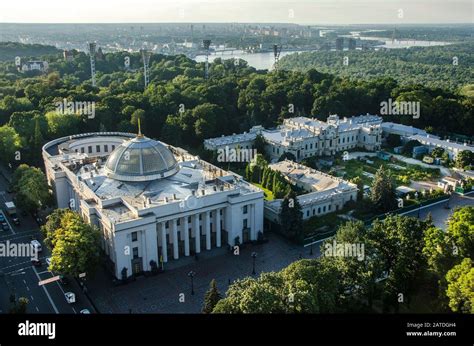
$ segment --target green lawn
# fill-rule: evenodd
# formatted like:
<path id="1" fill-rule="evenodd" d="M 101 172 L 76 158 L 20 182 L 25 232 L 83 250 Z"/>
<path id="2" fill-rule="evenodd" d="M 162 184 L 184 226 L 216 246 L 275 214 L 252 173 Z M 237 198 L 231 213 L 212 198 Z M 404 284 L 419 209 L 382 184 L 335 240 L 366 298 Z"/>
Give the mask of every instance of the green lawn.
<path id="1" fill-rule="evenodd" d="M 404 185 L 409 185 L 411 181 L 434 180 L 440 177 L 440 172 L 438 168 L 426 168 L 415 165 L 411 165 L 401 161 L 391 162 L 382 160 L 376 157 L 372 157 L 368 159 L 374 162 L 373 164 L 369 164 L 364 161 L 357 160 L 339 161 L 338 164 L 342 166 L 345 173 L 344 178 L 348 180 L 358 176 L 361 177 L 365 185 L 371 185 L 372 179 L 364 175 L 363 172 L 374 174 L 381 165 L 390 170 L 397 186 Z M 389 164 L 394 164 L 402 167 L 405 169 L 399 169 L 389 166 Z"/>
<path id="2" fill-rule="evenodd" d="M 264 191 L 265 196 L 265 200 L 270 201 L 274 200 L 274 197 L 273 192 L 267 189 L 260 184 L 255 183 L 251 183 L 254 185 L 258 187 Z"/>

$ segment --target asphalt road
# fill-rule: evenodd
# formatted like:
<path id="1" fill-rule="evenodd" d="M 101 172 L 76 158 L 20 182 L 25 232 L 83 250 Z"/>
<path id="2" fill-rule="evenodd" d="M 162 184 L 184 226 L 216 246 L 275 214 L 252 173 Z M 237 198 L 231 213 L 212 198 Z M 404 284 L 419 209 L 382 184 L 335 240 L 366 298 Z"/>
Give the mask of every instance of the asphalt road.
<path id="1" fill-rule="evenodd" d="M 469 205 L 474 206 L 474 192 L 470 192 L 470 193 L 463 196 L 462 195 L 454 194 L 450 197 L 449 202 L 444 202 L 421 209 L 420 210 L 416 209 L 404 215 L 408 216 L 417 217 L 419 212 L 419 218 L 424 219 L 430 214 L 431 214 L 435 226 L 442 229 L 446 229 L 446 223 L 448 219 L 453 212 L 456 207 L 460 206 L 460 207 Z"/>
<path id="2" fill-rule="evenodd" d="M 73 314 L 78 313 L 83 309 L 96 312 L 74 279 L 70 279 L 68 284 L 64 285 L 56 281 L 40 286 L 39 281 L 50 278 L 56 275 L 47 269 L 46 258 L 50 256 L 49 250 L 43 245 L 43 251 L 38 254 L 43 265 L 36 267 L 31 264 L 31 257 L 23 257 L 15 255 L 0 256 L 0 313 L 8 313 L 11 305 L 10 297 L 13 293 L 17 298 L 24 297 L 30 301 L 27 307 L 27 313 L 50 313 Z M 32 239 L 38 239 L 42 244 L 42 237 L 37 223 L 31 216 L 18 213 L 20 225 L 14 225 L 9 217 L 6 218 L 10 227 L 10 231 L 0 231 L 0 243 L 29 244 Z M 13 196 L 7 192 L 7 182 L 4 177 L 0 175 L 0 204 L 4 207 L 4 202 L 13 200 Z M 66 301 L 64 293 L 69 291 L 75 293 L 76 303 L 70 304 Z"/>

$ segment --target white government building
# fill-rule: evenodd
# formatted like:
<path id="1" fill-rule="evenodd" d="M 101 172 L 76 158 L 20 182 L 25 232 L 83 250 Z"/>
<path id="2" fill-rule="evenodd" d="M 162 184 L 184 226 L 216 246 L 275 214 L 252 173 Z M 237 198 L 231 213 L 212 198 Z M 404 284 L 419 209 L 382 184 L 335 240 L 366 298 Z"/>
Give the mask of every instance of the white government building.
<path id="1" fill-rule="evenodd" d="M 166 267 L 167 262 L 223 246 L 235 245 L 235 241 L 244 242 L 258 239 L 259 232 L 263 232 L 264 205 L 263 192 L 232 172 L 228 172 L 203 161 L 183 150 L 143 136 L 126 133 L 105 133 L 88 133 L 60 138 L 47 143 L 43 148 L 43 155 L 48 181 L 55 192 L 58 208 L 70 208 L 78 211 L 89 223 L 97 226 L 102 234 L 102 247 L 110 259 L 115 276 L 121 279 L 123 267 L 127 269 L 127 276 L 151 269 L 150 261 L 154 261 L 160 267 Z"/>
<path id="2" fill-rule="evenodd" d="M 255 126 L 247 133 L 219 137 L 204 140 L 204 145 L 206 149 L 214 151 L 220 149 L 231 148 L 251 149 L 258 134 L 263 137 L 266 144 L 265 149 L 272 161 L 278 160 L 283 153 L 292 153 L 298 162 L 312 156 L 331 156 L 341 151 L 357 148 L 373 151 L 380 150 L 382 139 L 382 117 L 368 114 L 354 117 L 341 119 L 336 115 L 330 115 L 325 123 L 314 118 L 300 117 L 285 119 L 282 125 L 275 129 L 265 129 L 261 126 Z"/>
<path id="3" fill-rule="evenodd" d="M 281 172 L 290 183 L 299 187 L 307 193 L 297 196 L 298 201 L 301 206 L 304 220 L 308 219 L 314 216 L 321 216 L 342 209 L 347 202 L 352 201 L 356 201 L 358 189 L 356 185 L 342 179 L 288 160 L 285 160 L 280 162 L 268 165 L 272 170 Z M 281 210 L 282 199 L 278 199 L 265 202 L 265 217 L 273 222 L 278 223 Z"/>

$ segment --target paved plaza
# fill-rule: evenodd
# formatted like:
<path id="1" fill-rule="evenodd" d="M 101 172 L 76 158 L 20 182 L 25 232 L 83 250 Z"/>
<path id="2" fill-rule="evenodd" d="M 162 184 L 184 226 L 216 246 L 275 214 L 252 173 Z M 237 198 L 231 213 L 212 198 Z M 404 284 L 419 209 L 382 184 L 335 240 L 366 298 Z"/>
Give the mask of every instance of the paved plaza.
<path id="1" fill-rule="evenodd" d="M 186 258 L 187 262 L 179 267 L 171 269 L 155 276 L 139 278 L 135 281 L 122 286 L 115 287 L 111 286 L 111 277 L 99 272 L 89 285 L 89 293 L 98 309 L 102 313 L 200 313 L 205 293 L 208 289 L 211 280 L 216 279 L 219 290 L 223 296 L 231 282 L 238 278 L 252 276 L 252 251 L 257 253 L 255 268 L 257 277 L 261 272 L 278 271 L 300 258 L 316 257 L 319 253 L 317 244 L 313 247 L 314 254 L 310 257 L 310 248 L 296 245 L 275 234 L 267 233 L 268 242 L 264 244 L 253 245 L 248 243 L 240 250 L 240 255 L 235 255 L 225 248 L 201 253 L 200 258 L 197 262 L 194 257 Z M 191 281 L 187 274 L 191 271 L 195 271 L 194 284 L 195 295 L 191 295 Z"/>

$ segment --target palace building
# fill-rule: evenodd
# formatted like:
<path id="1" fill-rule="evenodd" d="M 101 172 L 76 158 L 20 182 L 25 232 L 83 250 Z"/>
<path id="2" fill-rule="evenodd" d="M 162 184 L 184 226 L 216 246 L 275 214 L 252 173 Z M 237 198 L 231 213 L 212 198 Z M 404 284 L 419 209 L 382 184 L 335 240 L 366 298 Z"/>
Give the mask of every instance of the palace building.
<path id="1" fill-rule="evenodd" d="M 182 149 L 139 135 L 114 132 L 76 134 L 54 140 L 43 146 L 43 155 L 48 181 L 55 192 L 58 208 L 68 208 L 78 211 L 85 220 L 99 229 L 102 236 L 101 245 L 105 253 L 110 259 L 111 268 L 117 278 L 121 278 L 124 271 L 128 276 L 151 270 L 153 261 L 165 269 L 169 262 L 216 248 L 256 240 L 263 231 L 264 196 L 262 191 L 243 180 L 241 176 L 221 169 L 206 162 Z"/>
<path id="2" fill-rule="evenodd" d="M 371 151 L 380 150 L 382 140 L 381 117 L 373 115 L 364 115 L 348 118 L 339 119 L 338 115 L 330 115 L 325 123 L 314 118 L 300 117 L 285 119 L 282 125 L 275 129 L 265 129 L 260 126 L 253 127 L 248 133 L 237 134 L 204 140 L 205 149 L 214 151 L 228 147 L 250 149 L 253 145 L 257 135 L 261 135 L 266 143 L 265 150 L 272 161 L 276 161 L 285 153 L 292 153 L 297 162 L 312 156 L 331 156 L 339 152 L 355 148 L 359 148 Z"/>

